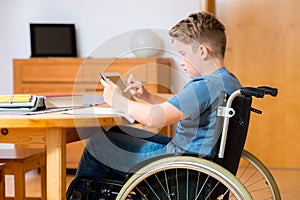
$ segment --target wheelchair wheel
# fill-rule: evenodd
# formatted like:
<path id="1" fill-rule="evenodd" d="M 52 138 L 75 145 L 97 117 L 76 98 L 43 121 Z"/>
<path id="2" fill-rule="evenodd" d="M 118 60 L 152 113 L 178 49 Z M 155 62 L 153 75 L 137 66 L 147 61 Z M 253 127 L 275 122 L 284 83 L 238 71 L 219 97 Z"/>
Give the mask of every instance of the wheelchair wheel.
<path id="1" fill-rule="evenodd" d="M 248 200 L 252 199 L 251 196 L 245 188 L 239 181 L 237 178 L 224 168 L 210 161 L 194 157 L 184 156 L 173 156 L 158 160 L 149 164 L 142 168 L 136 173 L 129 178 L 118 194 L 117 199 L 126 200 L 138 200 L 157 199 L 161 200 L 190 199 L 233 199 Z"/>
<path id="2" fill-rule="evenodd" d="M 255 199 L 266 199 L 281 200 L 280 192 L 275 180 L 268 169 L 267 168 L 259 159 L 249 152 L 245 150 L 244 150 L 242 154 L 242 158 L 241 159 L 239 168 L 236 176 L 240 181 L 247 189 L 250 193 L 254 200 Z"/>

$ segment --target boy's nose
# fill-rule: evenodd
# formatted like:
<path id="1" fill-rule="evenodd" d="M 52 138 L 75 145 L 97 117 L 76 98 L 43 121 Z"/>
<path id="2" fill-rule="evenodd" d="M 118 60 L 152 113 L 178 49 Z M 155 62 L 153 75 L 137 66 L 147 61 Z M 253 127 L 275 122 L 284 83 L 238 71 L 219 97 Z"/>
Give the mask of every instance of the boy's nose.
<path id="1" fill-rule="evenodd" d="M 185 59 L 183 57 L 180 61 L 180 66 L 185 66 Z"/>

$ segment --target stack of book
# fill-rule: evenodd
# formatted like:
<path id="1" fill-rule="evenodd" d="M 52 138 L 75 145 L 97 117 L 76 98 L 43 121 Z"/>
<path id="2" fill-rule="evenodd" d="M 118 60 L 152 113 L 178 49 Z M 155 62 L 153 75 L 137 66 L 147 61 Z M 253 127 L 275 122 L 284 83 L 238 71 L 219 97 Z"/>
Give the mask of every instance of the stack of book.
<path id="1" fill-rule="evenodd" d="M 102 95 L 85 95 L 63 94 L 59 94 L 42 96 L 38 96 L 31 94 L 15 94 L 11 95 L 0 95 L 0 113 L 18 113 L 23 112 L 21 113 L 26 113 L 34 111 L 44 111 L 42 110 L 51 111 L 56 111 L 60 110 L 64 108 L 69 109 L 81 107 L 86 107 L 98 105 L 105 103 Z"/>
<path id="2" fill-rule="evenodd" d="M 45 109 L 44 97 L 42 96 L 38 96 L 31 94 L 14 94 L 10 95 L 0 95 L 0 111 L 14 111 L 18 112 L 23 111 L 32 111 Z"/>

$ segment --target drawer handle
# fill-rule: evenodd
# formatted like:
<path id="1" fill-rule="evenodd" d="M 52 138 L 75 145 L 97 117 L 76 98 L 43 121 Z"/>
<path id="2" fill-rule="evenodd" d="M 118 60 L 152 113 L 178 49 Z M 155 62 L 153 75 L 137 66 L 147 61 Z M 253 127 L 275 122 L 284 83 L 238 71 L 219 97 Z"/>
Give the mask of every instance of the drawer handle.
<path id="1" fill-rule="evenodd" d="M 3 135 L 7 135 L 9 132 L 10 131 L 6 128 L 1 128 L 1 134 Z"/>

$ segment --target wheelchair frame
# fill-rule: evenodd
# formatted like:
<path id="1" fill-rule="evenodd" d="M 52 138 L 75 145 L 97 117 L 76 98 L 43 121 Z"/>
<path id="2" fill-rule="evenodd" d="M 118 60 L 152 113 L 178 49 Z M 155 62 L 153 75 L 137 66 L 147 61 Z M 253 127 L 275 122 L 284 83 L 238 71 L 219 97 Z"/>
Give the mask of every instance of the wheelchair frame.
<path id="1" fill-rule="evenodd" d="M 242 151 L 239 158 L 248 162 L 243 171 L 238 170 L 236 177 L 235 174 L 238 169 L 227 169 L 218 163 L 224 156 L 227 140 L 227 136 L 230 118 L 234 116 L 236 111 L 232 107 L 233 102 L 238 96 L 263 98 L 265 94 L 273 96 L 277 96 L 277 89 L 269 87 L 263 86 L 258 88 L 246 87 L 242 88 L 230 95 L 226 102 L 226 106 L 219 106 L 217 115 L 224 118 L 222 125 L 222 130 L 217 157 L 217 162 L 193 156 L 160 156 L 150 160 L 155 160 L 149 164 L 149 162 L 135 173 L 128 178 L 125 183 L 111 180 L 104 180 L 105 189 L 99 188 L 102 194 L 100 199 L 123 199 L 121 200 L 149 199 L 241 199 L 249 200 L 255 197 L 257 192 L 262 190 L 266 191 L 267 198 L 279 200 L 281 199 L 279 190 L 275 180 L 265 165 L 257 158 L 246 150 L 243 150 L 244 142 L 242 145 Z M 261 111 L 252 108 L 250 102 L 251 111 L 261 114 Z M 249 181 L 255 176 L 259 176 L 260 180 Z M 67 193 L 67 199 L 70 199 L 70 186 Z M 250 168 L 252 173 L 245 172 Z M 247 123 L 246 134 L 247 134 L 248 125 Z M 245 181 L 241 179 L 246 176 Z M 259 188 L 255 186 L 260 183 Z"/>

